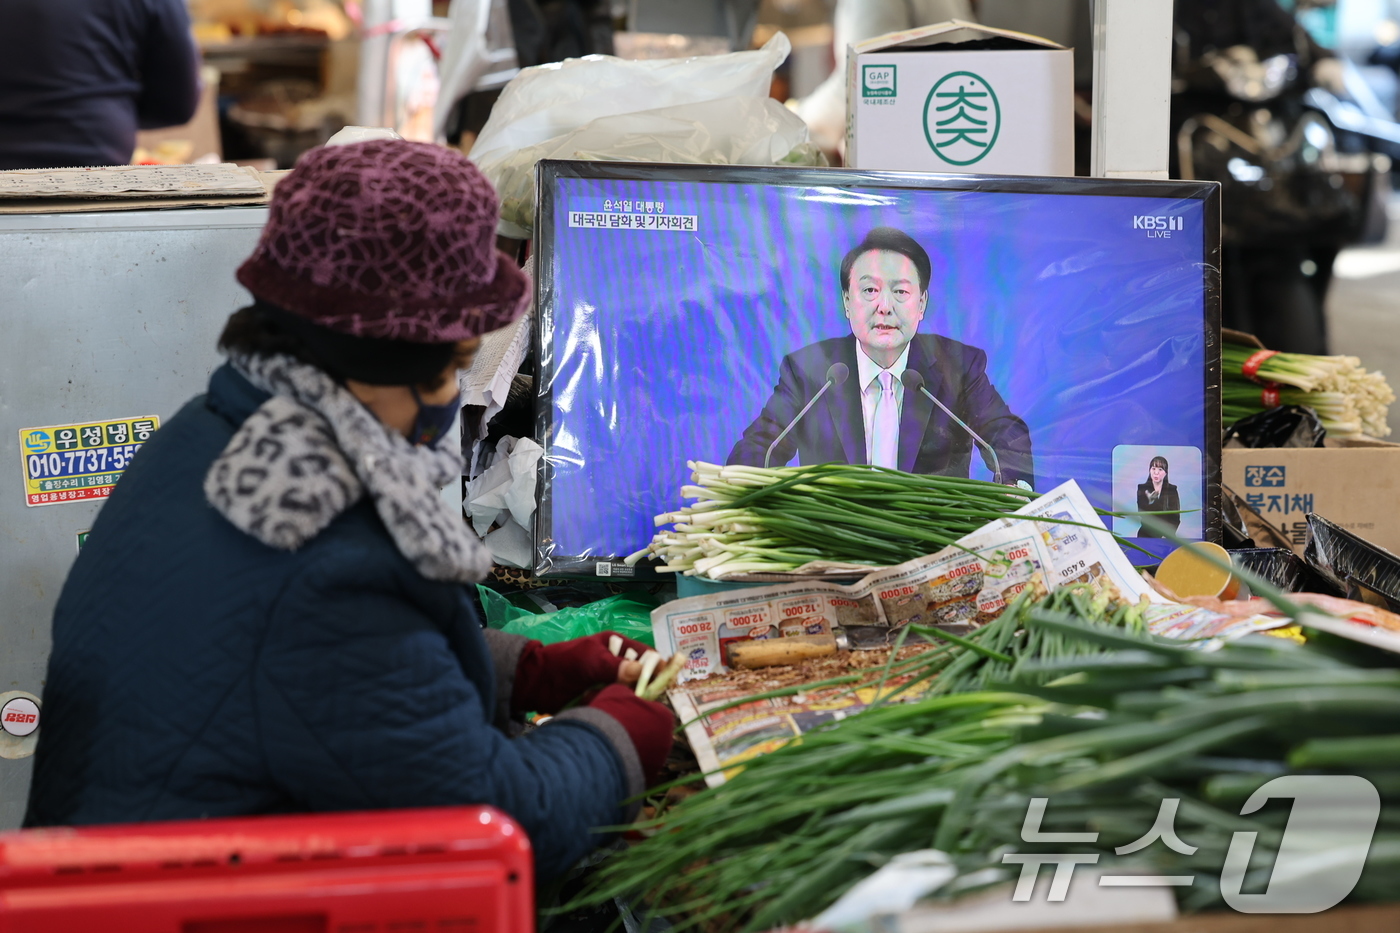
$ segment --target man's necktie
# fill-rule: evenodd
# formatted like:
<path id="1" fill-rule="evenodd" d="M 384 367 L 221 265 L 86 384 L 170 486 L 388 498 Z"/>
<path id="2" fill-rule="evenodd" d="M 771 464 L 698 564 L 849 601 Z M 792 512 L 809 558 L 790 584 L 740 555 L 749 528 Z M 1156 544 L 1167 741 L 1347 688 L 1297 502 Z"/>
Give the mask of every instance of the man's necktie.
<path id="1" fill-rule="evenodd" d="M 890 371 L 882 370 L 878 376 L 881 389 L 877 400 L 873 419 L 872 460 L 873 465 L 891 468 L 898 468 L 899 419 L 898 404 L 894 387 L 894 377 Z"/>

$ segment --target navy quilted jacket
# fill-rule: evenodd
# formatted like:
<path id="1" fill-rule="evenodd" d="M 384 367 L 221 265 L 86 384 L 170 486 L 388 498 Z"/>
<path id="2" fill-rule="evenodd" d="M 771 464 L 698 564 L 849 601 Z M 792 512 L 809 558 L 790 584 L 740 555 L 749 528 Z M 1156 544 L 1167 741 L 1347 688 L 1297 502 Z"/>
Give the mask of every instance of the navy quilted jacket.
<path id="1" fill-rule="evenodd" d="M 55 613 L 43 724 L 25 825 L 95 824 L 302 811 L 324 811 L 483 803 L 498 806 L 522 823 L 534 844 L 538 876 L 553 877 L 603 839 L 589 830 L 626 819 L 620 801 L 641 789 L 637 755 L 617 721 L 595 710 L 576 710 L 521 738 L 508 738 L 502 716 L 523 639 L 482 630 L 461 586 L 426 580 L 401 556 L 368 500 L 362 500 L 297 553 L 273 550 L 238 530 L 207 504 L 201 488 L 208 466 L 266 396 L 226 365 L 213 375 L 208 394 L 194 399 L 146 443 L 102 510 L 62 592 Z"/>

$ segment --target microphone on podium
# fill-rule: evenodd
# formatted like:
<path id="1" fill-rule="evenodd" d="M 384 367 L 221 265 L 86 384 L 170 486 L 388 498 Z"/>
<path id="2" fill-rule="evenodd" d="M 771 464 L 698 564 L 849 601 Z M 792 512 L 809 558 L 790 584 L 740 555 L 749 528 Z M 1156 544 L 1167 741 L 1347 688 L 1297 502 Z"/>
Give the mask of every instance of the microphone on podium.
<path id="1" fill-rule="evenodd" d="M 901 381 L 907 392 L 920 391 L 926 396 L 956 423 L 990 456 L 993 468 L 994 480 L 997 484 L 1002 484 L 1003 480 L 998 456 L 994 448 L 984 440 L 927 389 L 922 374 L 910 369 L 905 369 L 901 376 Z"/>
<path id="2" fill-rule="evenodd" d="M 765 469 L 769 466 L 771 457 L 776 447 L 794 428 L 797 424 L 822 396 L 825 392 L 834 387 L 838 387 L 844 383 L 849 375 L 849 369 L 846 364 L 838 362 L 832 364 L 828 369 L 826 375 L 826 381 L 810 400 L 788 424 L 769 446 L 765 454 L 764 463 Z"/>

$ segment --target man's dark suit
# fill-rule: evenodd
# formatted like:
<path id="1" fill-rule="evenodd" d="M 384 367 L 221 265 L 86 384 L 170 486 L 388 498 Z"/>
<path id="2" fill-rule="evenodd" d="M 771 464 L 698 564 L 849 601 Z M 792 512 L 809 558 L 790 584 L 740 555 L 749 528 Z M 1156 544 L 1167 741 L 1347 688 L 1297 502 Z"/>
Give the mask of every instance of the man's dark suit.
<path id="1" fill-rule="evenodd" d="M 779 382 L 766 405 L 731 451 L 726 463 L 762 466 L 767 447 L 822 386 L 831 363 L 843 362 L 850 374 L 843 385 L 829 389 L 773 453 L 771 465 L 786 464 L 797 453 L 803 465 L 830 462 L 866 463 L 866 449 L 854 335 L 814 343 L 786 356 L 780 365 Z M 952 410 L 997 451 L 1006 484 L 1022 480 L 1035 485 L 1029 430 L 1024 421 L 1012 413 L 985 374 L 986 354 L 981 350 L 936 334 L 916 334 L 909 346 L 907 368 L 922 374 L 929 391 Z M 968 477 L 973 440 L 921 392 L 904 391 L 897 464 L 905 472 Z"/>

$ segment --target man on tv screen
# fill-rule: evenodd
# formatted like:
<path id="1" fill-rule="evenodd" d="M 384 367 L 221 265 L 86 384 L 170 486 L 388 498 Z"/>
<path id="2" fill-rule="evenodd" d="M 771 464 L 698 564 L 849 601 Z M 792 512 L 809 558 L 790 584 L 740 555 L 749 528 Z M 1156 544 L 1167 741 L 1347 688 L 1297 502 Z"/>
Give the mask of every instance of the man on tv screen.
<path id="1" fill-rule="evenodd" d="M 917 473 L 968 477 L 974 432 L 997 452 L 1003 483 L 1034 482 L 1030 435 L 1024 420 L 1013 414 L 986 375 L 986 352 L 940 335 L 916 332 L 927 307 L 932 264 L 927 253 L 910 235 L 891 227 L 875 228 L 845 256 L 839 268 L 843 303 L 852 334 L 811 344 L 783 357 L 774 393 L 729 454 L 727 463 L 763 466 L 770 445 L 820 391 L 821 397 L 772 451 L 770 465 L 787 464 L 796 453 L 804 465 L 828 462 L 865 463 Z M 966 424 L 964 428 L 923 392 L 923 388 Z M 984 450 L 983 461 L 995 472 L 994 460 Z M 906 370 L 923 377 L 921 389 Z"/>

